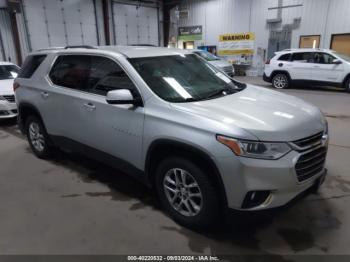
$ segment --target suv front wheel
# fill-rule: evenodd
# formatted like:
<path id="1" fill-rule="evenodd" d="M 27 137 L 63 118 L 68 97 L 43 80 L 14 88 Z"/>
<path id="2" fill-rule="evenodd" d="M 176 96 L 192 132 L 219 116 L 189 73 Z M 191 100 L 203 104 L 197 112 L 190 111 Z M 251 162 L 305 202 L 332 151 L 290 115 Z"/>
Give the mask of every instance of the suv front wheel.
<path id="1" fill-rule="evenodd" d="M 50 157 L 52 152 L 52 146 L 50 145 L 49 138 L 42 122 L 38 117 L 34 116 L 29 116 L 27 120 L 26 121 L 25 129 L 27 136 L 28 141 L 31 148 L 35 155 L 39 158 L 45 159 Z"/>
<path id="2" fill-rule="evenodd" d="M 277 88 L 278 89 L 285 89 L 289 87 L 290 86 L 290 82 L 289 78 L 286 74 L 280 73 L 279 73 L 275 75 L 272 80 L 273 87 Z"/>
<path id="3" fill-rule="evenodd" d="M 168 157 L 161 162 L 158 167 L 156 173 L 156 186 L 157 192 L 163 206 L 174 220 L 185 226 L 195 228 L 201 228 L 212 225 L 217 220 L 219 212 L 219 198 L 216 190 L 208 176 L 208 174 L 197 165 L 187 159 L 180 157 Z"/>
<path id="4" fill-rule="evenodd" d="M 349 78 L 345 81 L 345 85 L 344 88 L 345 86 L 345 91 L 350 93 L 350 77 L 347 77 Z"/>

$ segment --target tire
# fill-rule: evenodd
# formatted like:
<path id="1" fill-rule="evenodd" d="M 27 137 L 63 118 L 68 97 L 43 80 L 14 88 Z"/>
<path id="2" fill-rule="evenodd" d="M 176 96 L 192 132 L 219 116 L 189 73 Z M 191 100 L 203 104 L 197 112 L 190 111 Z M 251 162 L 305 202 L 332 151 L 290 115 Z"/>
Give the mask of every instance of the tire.
<path id="1" fill-rule="evenodd" d="M 287 74 L 281 73 L 277 73 L 272 79 L 272 84 L 274 88 L 279 89 L 285 89 L 290 87 L 290 80 Z"/>
<path id="2" fill-rule="evenodd" d="M 209 178 L 208 174 L 197 165 L 192 162 L 191 161 L 181 157 L 166 157 L 158 166 L 156 172 L 156 179 L 155 184 L 158 196 L 163 207 L 176 222 L 187 227 L 200 229 L 206 227 L 214 226 L 219 217 L 220 211 L 220 206 L 218 194 L 216 189 Z M 179 178 L 177 186 L 169 181 L 176 182 L 176 176 Z M 180 179 L 184 174 L 185 180 Z M 166 189 L 165 185 L 169 188 L 173 190 Z M 172 205 L 170 200 L 174 200 Z M 177 195 L 175 198 L 175 190 Z"/>
<path id="3" fill-rule="evenodd" d="M 25 128 L 25 130 L 30 147 L 33 152 L 38 158 L 45 159 L 49 158 L 52 156 L 53 148 L 51 145 L 49 137 L 46 132 L 46 130 L 42 122 L 38 117 L 34 116 L 29 116 L 26 121 Z"/>
<path id="4" fill-rule="evenodd" d="M 348 78 L 345 82 L 344 87 L 346 92 L 350 93 L 350 77 L 348 77 Z"/>

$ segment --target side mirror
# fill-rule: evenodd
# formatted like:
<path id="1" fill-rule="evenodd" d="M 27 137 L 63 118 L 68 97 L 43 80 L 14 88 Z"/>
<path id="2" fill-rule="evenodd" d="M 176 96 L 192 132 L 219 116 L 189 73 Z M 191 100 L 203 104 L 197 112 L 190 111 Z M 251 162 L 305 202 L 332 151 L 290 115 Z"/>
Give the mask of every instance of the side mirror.
<path id="1" fill-rule="evenodd" d="M 342 64 L 342 61 L 339 59 L 335 59 L 335 61 L 334 59 L 332 63 L 337 65 Z"/>
<path id="2" fill-rule="evenodd" d="M 131 104 L 135 106 L 142 106 L 142 99 L 140 98 L 135 98 L 130 91 L 131 90 L 125 89 L 120 89 L 118 90 L 113 90 L 108 92 L 106 98 L 107 103 L 112 104 Z"/>

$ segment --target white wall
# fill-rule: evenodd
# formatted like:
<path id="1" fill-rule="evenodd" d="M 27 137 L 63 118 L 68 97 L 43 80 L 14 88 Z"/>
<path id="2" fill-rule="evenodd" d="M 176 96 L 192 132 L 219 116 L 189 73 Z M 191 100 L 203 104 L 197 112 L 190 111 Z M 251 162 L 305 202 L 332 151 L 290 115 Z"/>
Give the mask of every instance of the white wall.
<path id="1" fill-rule="evenodd" d="M 256 34 L 256 43 L 255 48 L 267 49 L 269 36 L 269 25 L 265 20 L 277 17 L 277 10 L 267 10 L 269 8 L 278 6 L 278 0 L 183 0 L 180 9 L 187 9 L 189 13 L 188 19 L 180 19 L 179 26 L 203 25 L 203 41 L 196 41 L 196 45 L 218 45 L 218 35 L 226 33 L 235 33 L 251 31 Z M 341 33 L 350 33 L 350 0 L 283 0 L 283 6 L 303 4 L 299 7 L 287 8 L 282 9 L 282 24 L 291 24 L 295 18 L 301 17 L 301 22 L 300 27 L 292 31 L 292 48 L 297 48 L 299 44 L 300 35 L 321 35 L 321 48 L 330 48 L 331 35 Z M 255 55 L 254 67 L 261 67 L 261 64 Z"/>

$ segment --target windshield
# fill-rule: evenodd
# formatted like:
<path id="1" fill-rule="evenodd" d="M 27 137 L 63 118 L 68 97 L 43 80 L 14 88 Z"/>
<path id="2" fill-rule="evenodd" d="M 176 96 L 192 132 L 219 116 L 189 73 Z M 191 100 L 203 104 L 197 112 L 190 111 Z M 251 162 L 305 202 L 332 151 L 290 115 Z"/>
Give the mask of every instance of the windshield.
<path id="1" fill-rule="evenodd" d="M 0 80 L 11 79 L 13 79 L 17 77 L 19 70 L 20 69 L 16 66 L 12 65 L 0 65 Z"/>
<path id="2" fill-rule="evenodd" d="M 350 62 L 350 56 L 348 56 L 348 55 L 336 52 L 334 52 L 334 54 L 347 61 L 348 62 Z"/>
<path id="3" fill-rule="evenodd" d="M 200 56 L 206 60 L 209 61 L 214 61 L 221 60 L 218 57 L 209 52 L 205 51 L 195 51 L 194 53 Z"/>
<path id="4" fill-rule="evenodd" d="M 186 102 L 210 99 L 235 93 L 243 89 L 246 85 L 235 81 L 195 55 L 183 55 L 137 58 L 129 59 L 130 62 L 148 85 L 160 98 L 170 102 Z"/>

